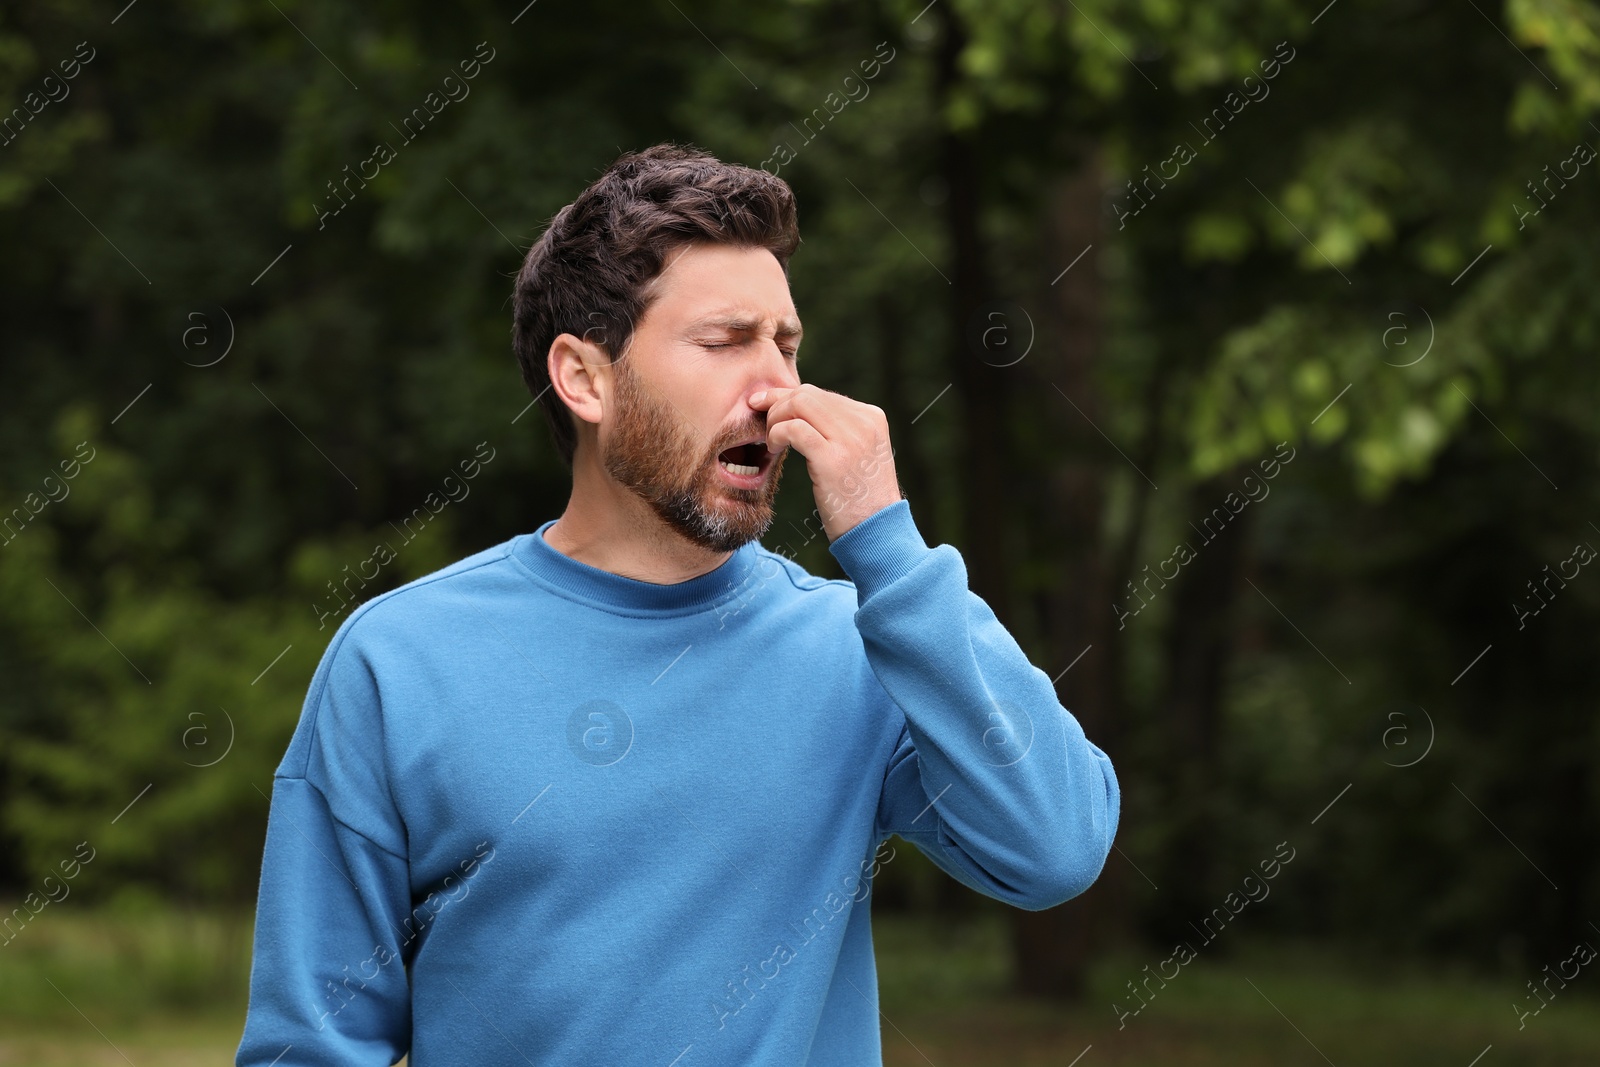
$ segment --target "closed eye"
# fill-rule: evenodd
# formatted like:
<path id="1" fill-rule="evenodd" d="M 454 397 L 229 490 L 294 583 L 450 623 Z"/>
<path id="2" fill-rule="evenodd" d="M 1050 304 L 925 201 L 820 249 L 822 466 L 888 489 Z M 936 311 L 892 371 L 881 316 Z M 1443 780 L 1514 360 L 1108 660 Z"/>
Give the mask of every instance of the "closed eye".
<path id="1" fill-rule="evenodd" d="M 735 346 L 731 343 L 701 342 L 701 347 L 708 349 L 720 349 Z M 797 349 L 789 347 L 779 346 L 782 353 L 787 359 L 798 359 Z"/>

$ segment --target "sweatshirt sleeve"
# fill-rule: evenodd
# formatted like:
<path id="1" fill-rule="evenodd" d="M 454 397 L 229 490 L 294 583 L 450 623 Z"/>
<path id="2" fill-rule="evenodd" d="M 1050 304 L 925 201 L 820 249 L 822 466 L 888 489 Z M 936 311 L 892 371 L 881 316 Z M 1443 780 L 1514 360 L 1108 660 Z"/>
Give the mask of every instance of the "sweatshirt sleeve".
<path id="1" fill-rule="evenodd" d="M 1027 910 L 1043 910 L 1083 893 L 1098 876 L 1110 851 L 1120 815 L 1120 789 L 1108 756 L 1086 738 L 1080 724 L 1057 700 L 1052 682 L 1025 654 L 982 599 L 969 590 L 965 563 L 954 546 L 928 547 L 917 529 L 904 499 L 870 516 L 834 541 L 829 549 L 857 587 L 855 621 L 874 675 L 906 720 L 886 770 L 878 817 L 881 836 L 899 834 L 955 879 L 980 892 Z"/>
<path id="2" fill-rule="evenodd" d="M 411 903 L 405 830 L 390 795 L 384 757 L 381 710 L 377 682 L 348 635 L 359 613 L 336 634 L 312 681 L 295 734 L 273 781 L 257 909 L 248 1009 L 236 1067 L 388 1067 L 409 1050 L 410 1041 L 409 961 L 415 946 L 403 935 Z"/>

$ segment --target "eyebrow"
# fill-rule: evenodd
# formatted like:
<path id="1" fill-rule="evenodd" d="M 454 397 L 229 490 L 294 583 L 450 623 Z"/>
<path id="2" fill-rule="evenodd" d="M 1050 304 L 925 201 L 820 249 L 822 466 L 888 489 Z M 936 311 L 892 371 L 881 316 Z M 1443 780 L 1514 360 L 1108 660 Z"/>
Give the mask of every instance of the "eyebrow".
<path id="1" fill-rule="evenodd" d="M 709 328 L 720 328 L 742 333 L 754 332 L 761 326 L 762 318 L 746 312 L 718 312 L 693 321 L 687 329 L 694 331 Z M 775 336 L 782 338 L 800 338 L 803 334 L 803 329 L 798 319 L 786 317 L 778 321 Z"/>

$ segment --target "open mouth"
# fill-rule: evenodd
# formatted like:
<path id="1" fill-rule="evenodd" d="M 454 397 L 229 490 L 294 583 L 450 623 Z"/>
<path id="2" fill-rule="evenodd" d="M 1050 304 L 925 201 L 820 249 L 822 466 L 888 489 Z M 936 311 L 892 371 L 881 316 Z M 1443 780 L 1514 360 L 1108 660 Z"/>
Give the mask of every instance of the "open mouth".
<path id="1" fill-rule="evenodd" d="M 764 441 L 756 441 L 730 447 L 718 455 L 719 465 L 737 482 L 759 482 L 771 467 L 774 456 L 768 452 Z"/>

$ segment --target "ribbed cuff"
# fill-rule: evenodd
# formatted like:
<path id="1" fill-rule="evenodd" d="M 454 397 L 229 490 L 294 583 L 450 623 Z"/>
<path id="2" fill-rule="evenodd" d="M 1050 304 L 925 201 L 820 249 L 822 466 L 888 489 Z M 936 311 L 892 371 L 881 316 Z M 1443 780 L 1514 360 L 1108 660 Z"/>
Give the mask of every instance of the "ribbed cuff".
<path id="1" fill-rule="evenodd" d="M 858 589 L 858 604 L 863 604 L 876 592 L 907 574 L 931 551 L 916 526 L 907 500 L 902 499 L 873 514 L 832 542 L 829 550 Z"/>

